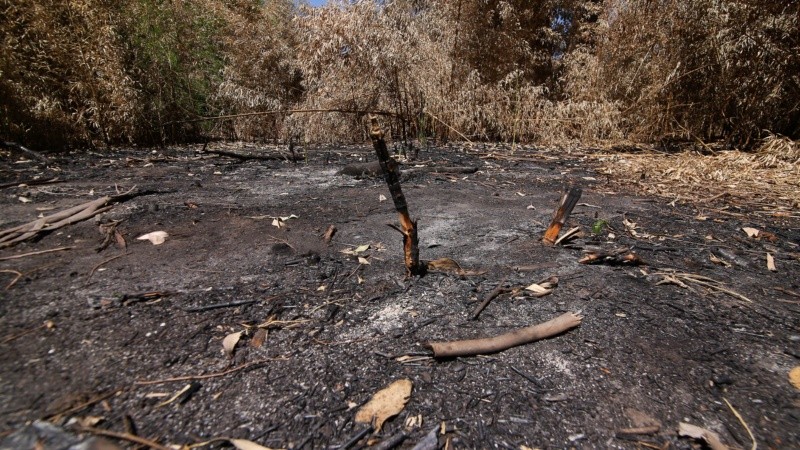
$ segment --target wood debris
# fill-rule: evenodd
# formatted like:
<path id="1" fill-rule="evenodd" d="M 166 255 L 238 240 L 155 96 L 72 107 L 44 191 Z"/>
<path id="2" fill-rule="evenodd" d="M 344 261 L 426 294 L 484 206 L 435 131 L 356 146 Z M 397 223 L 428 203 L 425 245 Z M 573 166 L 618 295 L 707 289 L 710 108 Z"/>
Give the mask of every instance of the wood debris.
<path id="1" fill-rule="evenodd" d="M 500 352 L 507 349 L 557 335 L 581 324 L 582 317 L 576 313 L 568 312 L 549 321 L 536 325 L 516 330 L 499 336 L 478 339 L 444 342 L 433 342 L 426 344 L 434 353 L 435 358 L 447 358 L 461 356 L 470 356 Z"/>
<path id="2" fill-rule="evenodd" d="M 49 215 L 19 226 L 0 231 L 0 248 L 5 248 L 26 240 L 31 239 L 41 234 L 53 231 L 67 225 L 90 218 L 111 208 L 108 204 L 113 201 L 111 196 L 105 196 L 100 198 L 69 208 L 57 213 Z"/>
<path id="3" fill-rule="evenodd" d="M 598 264 L 621 265 L 641 265 L 645 263 L 640 257 L 628 249 L 627 248 L 610 251 L 600 250 L 587 250 L 584 255 L 578 262 L 582 264 Z"/>
<path id="4" fill-rule="evenodd" d="M 543 242 L 547 245 L 554 245 L 562 228 L 567 220 L 572 211 L 577 204 L 582 194 L 582 189 L 578 187 L 573 187 L 568 193 L 564 194 L 558 207 L 555 212 L 550 225 L 547 229 L 543 238 Z"/>
<path id="5" fill-rule="evenodd" d="M 657 285 L 666 284 L 674 284 L 684 288 L 691 288 L 685 283 L 687 282 L 706 287 L 714 291 L 721 292 L 733 297 L 747 302 L 752 303 L 750 299 L 741 294 L 729 289 L 722 283 L 718 281 L 702 275 L 688 273 L 668 272 L 655 272 L 654 275 L 658 275 L 663 278 L 655 284 Z"/>
<path id="6" fill-rule="evenodd" d="M 383 134 L 376 117 L 372 117 L 370 135 L 383 172 L 385 180 L 388 186 L 396 209 L 400 217 L 401 228 L 393 227 L 403 234 L 406 276 L 424 275 L 425 265 L 420 265 L 417 229 L 417 222 L 411 219 L 405 197 L 401 189 L 398 170 L 396 161 L 389 156 Z"/>

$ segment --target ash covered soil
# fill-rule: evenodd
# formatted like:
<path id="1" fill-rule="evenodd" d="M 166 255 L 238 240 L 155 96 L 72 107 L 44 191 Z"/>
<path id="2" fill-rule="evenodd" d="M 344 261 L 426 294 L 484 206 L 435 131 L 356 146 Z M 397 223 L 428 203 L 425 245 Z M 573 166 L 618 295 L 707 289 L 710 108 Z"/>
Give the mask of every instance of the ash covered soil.
<path id="1" fill-rule="evenodd" d="M 422 277 L 405 278 L 401 235 L 386 225 L 399 223 L 386 184 L 380 176 L 339 174 L 344 166 L 376 159 L 370 146 L 300 149 L 303 161 L 234 158 L 201 152 L 201 146 L 147 150 L 122 150 L 50 156 L 47 165 L 7 150 L 1 164 L 0 228 L 6 229 L 101 196 L 133 190 L 140 194 L 93 218 L 0 251 L 0 437 L 10 440 L 34 420 L 45 419 L 78 437 L 96 433 L 76 430 L 81 425 L 137 435 L 164 445 L 194 444 L 218 437 L 246 439 L 271 448 L 361 448 L 406 432 L 401 448 L 412 448 L 435 428 L 433 448 L 698 448 L 698 441 L 677 435 L 681 421 L 707 428 L 732 447 L 751 447 L 748 426 L 760 448 L 800 448 L 800 391 L 790 384 L 789 371 L 800 364 L 800 221 L 789 214 L 771 215 L 715 200 L 684 203 L 639 195 L 597 173 L 589 157 L 531 149 L 492 153 L 452 147 L 423 150 L 416 161 L 403 165 L 402 185 L 412 217 L 418 220 L 421 259 L 453 258 L 468 274 L 431 272 Z M 489 355 L 438 360 L 429 355 L 426 342 L 493 336 L 548 320 L 569 311 L 581 313 L 583 324 L 558 336 Z M 403 410 L 372 434 L 354 420 L 357 410 L 379 390 L 400 379 L 410 379 L 414 388 Z M 566 187 L 581 186 L 584 193 L 563 230 L 579 226 L 583 234 L 566 244 L 548 248 L 540 240 Z M 467 320 L 475 306 L 504 279 L 507 287 L 522 288 L 552 276 L 560 278 L 552 294 L 537 298 L 520 289 L 500 295 L 474 320 Z M 578 264 L 586 249 L 611 250 L 630 247 L 646 265 Z M 99 224 L 114 220 L 128 247 L 124 250 L 113 240 L 106 250 L 96 251 L 105 239 Z M 223 148 L 251 155 L 279 155 L 275 147 L 249 145 Z M 154 230 L 169 233 L 161 246 L 136 238 Z M 222 350 L 224 337 L 243 331 L 231 355 Z M 38 176 L 40 181 L 58 176 L 54 184 L 17 185 Z M 452 166 L 476 168 L 475 173 L 447 173 Z M 330 224 L 338 230 L 329 244 L 322 237 Z M 669 272 L 705 277 L 705 285 Z M 6 259 L 63 246 L 66 250 Z M 766 254 L 773 255 L 777 271 L 767 270 Z M 742 227 L 760 229 L 761 235 L 749 238 Z M 230 446 L 218 440 L 204 448 Z M 189 384 L 191 391 L 169 402 Z M 123 448 L 134 444 L 110 439 Z"/>

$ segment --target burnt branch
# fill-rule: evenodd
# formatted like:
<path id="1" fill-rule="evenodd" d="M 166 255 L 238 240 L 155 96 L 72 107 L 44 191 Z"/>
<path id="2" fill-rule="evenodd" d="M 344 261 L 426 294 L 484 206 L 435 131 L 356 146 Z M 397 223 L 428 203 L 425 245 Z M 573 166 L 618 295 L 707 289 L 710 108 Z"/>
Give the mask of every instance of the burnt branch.
<path id="1" fill-rule="evenodd" d="M 371 117 L 371 125 L 370 136 L 393 201 L 395 208 L 399 215 L 404 244 L 404 255 L 407 276 L 420 275 L 424 274 L 425 266 L 420 264 L 417 229 L 417 222 L 410 217 L 406 200 L 401 188 L 397 162 L 389 156 L 383 133 L 379 125 L 376 117 Z"/>

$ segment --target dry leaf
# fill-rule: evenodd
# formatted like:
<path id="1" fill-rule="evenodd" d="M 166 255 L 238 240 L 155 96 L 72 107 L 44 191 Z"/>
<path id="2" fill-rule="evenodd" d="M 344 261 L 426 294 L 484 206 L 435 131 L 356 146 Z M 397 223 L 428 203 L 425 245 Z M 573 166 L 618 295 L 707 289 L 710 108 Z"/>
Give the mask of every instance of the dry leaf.
<path id="1" fill-rule="evenodd" d="M 271 448 L 265 447 L 248 440 L 240 439 L 227 439 L 231 444 L 239 450 L 272 450 Z"/>
<path id="2" fill-rule="evenodd" d="M 473 269 L 474 270 L 466 269 L 462 269 L 461 271 L 457 272 L 458 275 L 463 276 L 480 276 L 485 274 L 489 272 L 487 270 Z"/>
<path id="3" fill-rule="evenodd" d="M 791 383 L 796 389 L 800 390 L 800 366 L 795 366 L 789 373 L 789 379 Z"/>
<path id="4" fill-rule="evenodd" d="M 774 258 L 771 253 L 767 253 L 766 255 L 766 259 L 768 271 L 769 270 L 774 272 L 778 270 L 777 269 L 775 265 Z"/>
<path id="5" fill-rule="evenodd" d="M 77 418 L 78 423 L 83 427 L 93 427 L 106 419 L 101 416 L 87 416 L 82 418 Z"/>
<path id="6" fill-rule="evenodd" d="M 127 243 L 125 239 L 121 233 L 115 229 L 114 231 L 114 235 L 118 248 L 123 249 L 123 250 L 127 248 Z"/>
<path id="7" fill-rule="evenodd" d="M 388 199 L 382 194 L 380 195 L 379 196 L 379 202 L 382 202 Z"/>
<path id="8" fill-rule="evenodd" d="M 267 329 L 260 328 L 254 333 L 253 337 L 250 342 L 251 346 L 255 348 L 260 348 L 264 343 L 267 337 L 268 332 Z"/>
<path id="9" fill-rule="evenodd" d="M 420 414 L 416 416 L 410 416 L 406 418 L 405 425 L 406 430 L 410 431 L 416 428 L 420 428 L 423 424 L 423 416 Z"/>
<path id="10" fill-rule="evenodd" d="M 375 427 L 376 433 L 380 431 L 384 422 L 389 418 L 401 412 L 410 398 L 412 387 L 412 382 L 408 379 L 403 379 L 394 382 L 385 388 L 379 391 L 363 406 L 358 411 L 355 418 L 355 422 L 371 424 Z"/>
<path id="11" fill-rule="evenodd" d="M 698 426 L 682 422 L 679 425 L 678 435 L 685 436 L 697 439 L 704 440 L 712 450 L 728 450 L 728 447 L 722 443 L 717 433 L 711 431 Z"/>
<path id="12" fill-rule="evenodd" d="M 529 285 L 524 289 L 533 293 L 533 295 L 537 297 L 541 297 L 552 293 L 554 288 L 558 285 L 558 277 L 550 277 L 543 281 Z"/>
<path id="13" fill-rule="evenodd" d="M 360 256 L 359 255 L 358 260 L 359 264 L 368 265 L 371 263 L 365 258 Z"/>
<path id="14" fill-rule="evenodd" d="M 227 335 L 223 340 L 222 343 L 225 352 L 228 356 L 232 356 L 236 345 L 239 341 L 241 337 L 242 332 L 236 332 Z"/>
<path id="15" fill-rule="evenodd" d="M 731 264 L 719 258 L 715 255 L 712 252 L 709 257 L 710 261 L 716 264 L 725 266 L 726 267 L 731 267 Z"/>
<path id="16" fill-rule="evenodd" d="M 274 218 L 272 221 L 272 225 L 280 229 L 282 227 L 286 225 L 283 225 L 283 221 L 282 220 L 278 218 Z"/>
<path id="17" fill-rule="evenodd" d="M 326 231 L 323 236 L 323 240 L 326 242 L 330 242 L 336 233 L 337 229 L 333 224 L 329 225 Z"/>
<path id="18" fill-rule="evenodd" d="M 752 238 L 758 236 L 760 231 L 757 229 L 749 227 L 745 227 L 741 229 L 750 237 Z"/>
<path id="19" fill-rule="evenodd" d="M 18 199 L 20 202 L 25 203 L 30 203 L 32 200 L 26 197 L 20 196 L 19 195 Z"/>
<path id="20" fill-rule="evenodd" d="M 154 245 L 159 245 L 163 243 L 169 235 L 164 231 L 155 231 L 143 235 L 138 237 L 137 240 L 146 240 L 150 241 Z"/>
<path id="21" fill-rule="evenodd" d="M 554 243 L 554 245 L 558 245 L 562 242 L 567 241 L 571 239 L 577 235 L 580 231 L 580 227 L 573 227 L 557 239 Z"/>
<path id="22" fill-rule="evenodd" d="M 630 221 L 626 218 L 623 218 L 623 224 L 629 232 L 630 231 L 635 230 L 637 227 L 637 223 L 635 222 Z"/>
<path id="23" fill-rule="evenodd" d="M 534 283 L 526 287 L 525 289 L 534 293 L 535 294 L 543 294 L 541 295 L 552 293 L 552 290 L 544 287 L 538 284 Z"/>
<path id="24" fill-rule="evenodd" d="M 370 248 L 370 246 L 369 244 L 366 244 L 359 246 L 354 250 L 353 249 L 353 254 L 363 253 L 364 252 Z"/>
<path id="25" fill-rule="evenodd" d="M 454 260 L 450 258 L 441 258 L 439 259 L 433 260 L 426 263 L 428 271 L 445 272 L 455 273 L 459 273 L 463 270 L 458 263 Z"/>

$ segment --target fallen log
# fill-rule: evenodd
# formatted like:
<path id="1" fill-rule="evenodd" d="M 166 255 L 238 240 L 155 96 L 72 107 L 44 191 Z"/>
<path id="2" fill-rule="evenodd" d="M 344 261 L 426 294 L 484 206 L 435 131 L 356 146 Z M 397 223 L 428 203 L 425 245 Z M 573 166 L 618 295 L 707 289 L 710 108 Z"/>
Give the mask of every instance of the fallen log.
<path id="1" fill-rule="evenodd" d="M 563 226 L 582 195 L 582 189 L 578 187 L 574 187 L 567 193 L 563 196 L 558 208 L 556 210 L 550 225 L 546 231 L 543 240 L 546 245 L 554 245 L 559 234 Z"/>
<path id="2" fill-rule="evenodd" d="M 580 325 L 582 316 L 572 312 L 568 312 L 549 321 L 536 325 L 516 330 L 499 336 L 479 339 L 444 342 L 434 342 L 426 344 L 433 352 L 435 358 L 447 358 L 461 356 L 472 356 L 482 354 L 496 353 L 510 348 L 554 336 Z"/>
<path id="3" fill-rule="evenodd" d="M 138 196 L 158 192 L 152 191 L 140 191 L 135 193 L 133 189 L 125 193 L 113 196 L 105 196 L 32 221 L 21 225 L 0 231 L 0 249 L 9 247 L 18 243 L 55 230 L 74 223 L 82 221 L 111 209 L 114 203 L 119 203 Z"/>
<path id="4" fill-rule="evenodd" d="M 56 177 L 46 180 L 23 180 L 12 182 L 0 184 L 0 189 L 3 189 L 11 187 L 17 187 L 23 185 L 28 186 L 32 186 L 45 185 L 65 182 L 67 180 L 62 180 Z"/>
<path id="5" fill-rule="evenodd" d="M 337 172 L 337 174 L 350 176 L 361 179 L 362 178 L 370 178 L 377 177 L 382 174 L 382 169 L 379 161 L 375 161 L 373 162 L 351 164 L 347 165 Z"/>
<path id="6" fill-rule="evenodd" d="M 102 212 L 106 211 L 111 208 L 106 205 L 113 199 L 109 196 L 105 196 L 91 201 L 33 221 L 16 227 L 0 231 L 0 248 L 4 248 L 34 237 L 38 234 L 51 231 L 76 222 L 84 220 Z"/>
<path id="7" fill-rule="evenodd" d="M 42 154 L 38 152 L 29 149 L 15 142 L 4 141 L 0 141 L 0 146 L 11 149 L 15 149 L 28 155 L 46 164 L 50 161 Z"/>
<path id="8" fill-rule="evenodd" d="M 426 266 L 419 261 L 419 253 L 417 229 L 417 222 L 411 219 L 406 201 L 400 185 L 399 175 L 396 161 L 389 156 L 383 133 L 379 125 L 376 117 L 372 117 L 370 135 L 382 170 L 400 220 L 401 228 L 395 228 L 403 234 L 406 276 L 423 275 Z"/>
<path id="9" fill-rule="evenodd" d="M 478 171 L 478 167 L 460 166 L 426 166 L 422 167 L 412 167 L 404 170 L 403 174 L 420 173 L 452 174 L 472 174 Z"/>
<path id="10" fill-rule="evenodd" d="M 237 159 L 244 160 L 289 161 L 296 162 L 304 159 L 303 157 L 293 152 L 291 156 L 282 154 L 257 154 L 241 153 L 223 150 L 211 150 L 205 149 L 204 152 L 220 156 L 224 156 Z"/>

